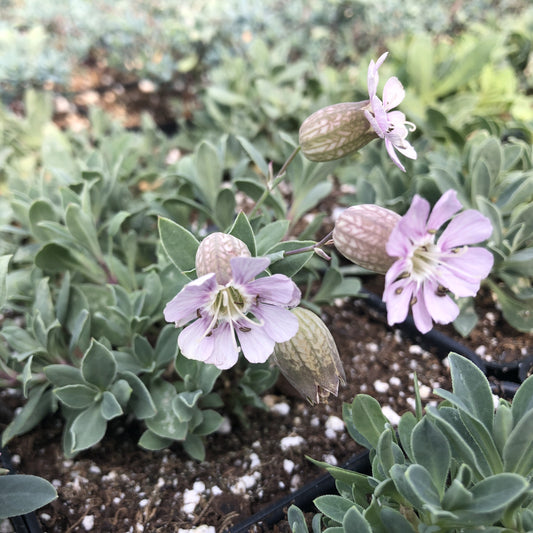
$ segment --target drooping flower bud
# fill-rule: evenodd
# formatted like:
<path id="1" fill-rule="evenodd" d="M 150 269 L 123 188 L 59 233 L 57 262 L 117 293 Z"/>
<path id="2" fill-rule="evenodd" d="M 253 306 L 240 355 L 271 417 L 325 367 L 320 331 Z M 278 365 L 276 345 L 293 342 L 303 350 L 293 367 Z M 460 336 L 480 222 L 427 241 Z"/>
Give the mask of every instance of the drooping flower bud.
<path id="1" fill-rule="evenodd" d="M 217 284 L 224 285 L 230 281 L 232 276 L 230 261 L 232 258 L 242 256 L 247 257 L 251 256 L 249 249 L 243 241 L 231 235 L 220 232 L 216 232 L 205 237 L 198 247 L 195 260 L 197 277 L 210 273 L 215 273 Z"/>
<path id="2" fill-rule="evenodd" d="M 393 229 L 401 218 L 398 214 L 388 209 L 372 204 L 363 204 L 350 207 L 343 212 L 336 221 L 333 233 L 333 241 L 338 251 L 346 258 L 364 268 L 378 273 L 385 274 L 396 259 L 387 254 L 386 244 Z"/>
<path id="3" fill-rule="evenodd" d="M 344 371 L 334 339 L 324 322 L 314 313 L 306 309 L 298 307 L 290 311 L 298 318 L 299 328 L 295 336 L 286 342 L 276 344 L 273 354 L 271 358 L 294 388 L 300 392 L 312 405 L 326 400 L 330 394 L 337 395 L 339 383 L 345 384 L 346 379 Z"/>
<path id="4" fill-rule="evenodd" d="M 361 102 L 349 102 L 334 104 L 318 110 L 307 118 L 302 124 L 299 131 L 299 142 L 303 155 L 309 160 L 318 162 L 331 161 L 338 159 L 356 151 L 378 137 L 376 133 L 371 127 L 365 115 L 365 110 L 369 109 L 370 102 L 366 100 Z"/>

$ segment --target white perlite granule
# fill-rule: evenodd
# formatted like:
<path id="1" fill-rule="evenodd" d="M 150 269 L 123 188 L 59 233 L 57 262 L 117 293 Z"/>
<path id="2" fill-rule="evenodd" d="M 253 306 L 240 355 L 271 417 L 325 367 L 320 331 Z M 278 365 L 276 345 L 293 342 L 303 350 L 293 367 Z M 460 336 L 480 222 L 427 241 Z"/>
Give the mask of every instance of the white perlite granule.
<path id="1" fill-rule="evenodd" d="M 382 411 L 384 415 L 389 421 L 393 426 L 397 426 L 399 422 L 400 418 L 400 416 L 393 410 L 391 406 L 387 405 L 382 406 Z"/>
<path id="2" fill-rule="evenodd" d="M 82 522 L 82 526 L 86 531 L 90 531 L 93 530 L 95 518 L 94 520 L 94 515 L 87 515 L 83 518 Z"/>
<path id="3" fill-rule="evenodd" d="M 288 436 L 281 439 L 280 444 L 282 451 L 286 451 L 290 448 L 300 446 L 305 442 L 304 438 L 300 436 Z"/>

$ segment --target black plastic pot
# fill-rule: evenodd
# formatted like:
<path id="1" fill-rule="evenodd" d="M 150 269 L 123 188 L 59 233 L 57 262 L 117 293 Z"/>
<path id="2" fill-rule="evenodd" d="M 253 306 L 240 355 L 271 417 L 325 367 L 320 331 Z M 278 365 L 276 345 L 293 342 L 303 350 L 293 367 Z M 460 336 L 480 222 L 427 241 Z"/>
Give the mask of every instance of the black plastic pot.
<path id="1" fill-rule="evenodd" d="M 315 480 L 305 485 L 300 489 L 288 495 L 255 514 L 245 521 L 230 528 L 224 533 L 249 533 L 254 525 L 271 527 L 279 522 L 286 517 L 287 510 L 290 505 L 294 504 L 304 511 L 309 511 L 313 509 L 313 500 L 317 497 L 323 494 L 333 493 L 335 488 L 335 480 L 328 474 L 324 474 Z M 358 454 L 341 466 L 346 469 L 366 474 L 371 474 L 371 466 L 369 456 L 369 452 L 365 451 Z"/>
<path id="2" fill-rule="evenodd" d="M 34 512 L 23 515 L 9 518 L 10 522 L 15 533 L 42 533 L 41 525 Z M 0 450 L 0 467 L 8 470 L 10 474 L 15 474 L 16 472 L 12 463 L 10 455 L 6 447 Z"/>

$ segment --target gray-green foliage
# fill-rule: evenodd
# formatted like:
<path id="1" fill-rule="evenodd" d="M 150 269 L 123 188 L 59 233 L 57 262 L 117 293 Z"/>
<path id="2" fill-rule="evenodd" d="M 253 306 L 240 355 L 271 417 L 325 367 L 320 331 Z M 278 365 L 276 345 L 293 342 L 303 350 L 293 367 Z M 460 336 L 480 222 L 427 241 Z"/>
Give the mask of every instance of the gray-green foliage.
<path id="1" fill-rule="evenodd" d="M 357 442 L 370 450 L 373 474 L 367 475 L 314 461 L 327 469 L 336 480 L 337 494 L 319 496 L 314 502 L 321 515 L 316 515 L 313 521 L 313 533 L 358 531 L 379 532 L 392 531 L 405 532 L 438 531 L 452 533 L 461 531 L 526 532 L 533 528 L 533 487 L 531 480 L 533 467 L 533 377 L 528 378 L 518 389 L 512 404 L 501 398 L 495 410 L 489 383 L 481 371 L 467 359 L 453 353 L 449 357 L 454 392 L 436 390 L 443 399 L 438 406 L 428 406 L 424 415 L 416 416 L 409 412 L 401 417 L 397 432 L 393 431 L 376 400 L 366 395 L 357 395 L 351 405 L 345 403 L 344 416 L 348 431 Z M 304 533 L 308 530 L 300 510 L 294 506 L 289 509 L 288 519 L 294 532 Z"/>

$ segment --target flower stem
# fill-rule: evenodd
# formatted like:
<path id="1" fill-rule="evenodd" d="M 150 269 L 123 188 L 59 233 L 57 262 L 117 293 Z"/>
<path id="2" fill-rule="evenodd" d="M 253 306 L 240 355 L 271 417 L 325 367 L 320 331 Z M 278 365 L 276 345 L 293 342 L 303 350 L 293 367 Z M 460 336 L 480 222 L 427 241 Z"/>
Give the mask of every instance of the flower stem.
<path id="1" fill-rule="evenodd" d="M 333 232 L 329 232 L 328 234 L 315 244 L 297 249 L 283 252 L 285 257 L 298 254 L 308 252 L 315 252 L 323 258 L 330 261 L 330 257 L 323 251 L 321 247 L 330 243 L 331 241 L 331 237 Z"/>
<path id="2" fill-rule="evenodd" d="M 249 215 L 249 219 L 253 217 L 271 193 L 283 179 L 287 168 L 297 155 L 301 148 L 299 145 L 293 151 L 280 169 L 276 175 L 267 185 L 261 196 L 256 203 Z"/>

